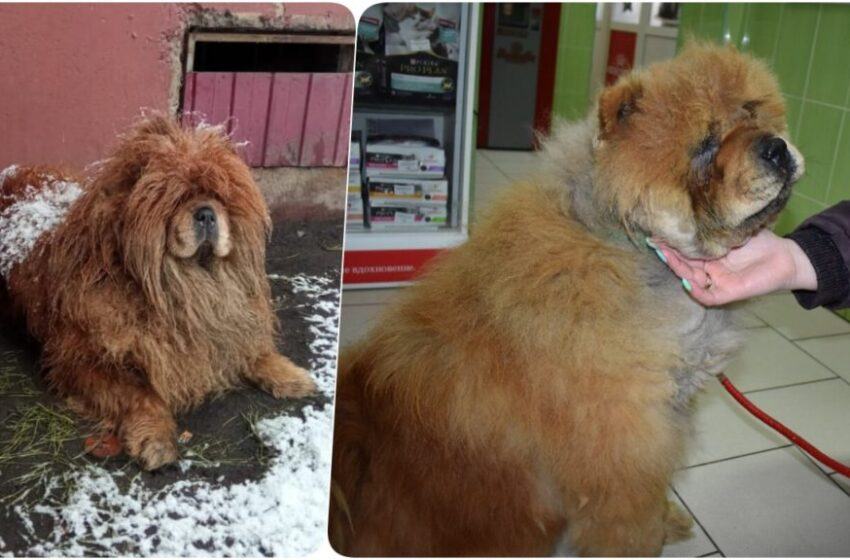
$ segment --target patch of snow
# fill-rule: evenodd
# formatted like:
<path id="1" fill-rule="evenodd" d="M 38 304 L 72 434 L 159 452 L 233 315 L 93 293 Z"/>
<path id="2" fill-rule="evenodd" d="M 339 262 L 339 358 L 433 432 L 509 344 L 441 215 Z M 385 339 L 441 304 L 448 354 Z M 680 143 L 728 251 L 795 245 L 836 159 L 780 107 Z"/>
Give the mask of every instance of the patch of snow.
<path id="1" fill-rule="evenodd" d="M 39 238 L 46 232 L 51 230 L 61 222 L 72 204 L 83 192 L 77 183 L 58 180 L 51 180 L 42 187 L 27 186 L 21 198 L 0 213 L 0 276 L 8 276 L 14 266 L 26 259 Z M 17 170 L 12 166 L 0 172 L 0 185 Z"/>
<path id="2" fill-rule="evenodd" d="M 7 178 L 13 175 L 17 172 L 19 168 L 17 165 L 14 164 L 0 171 L 0 187 L 4 183 Z"/>
<path id="3" fill-rule="evenodd" d="M 303 417 L 283 415 L 262 420 L 257 425 L 259 436 L 275 453 L 268 470 L 261 479 L 228 485 L 203 481 L 181 480 L 156 491 L 146 488 L 140 480 L 133 480 L 125 491 L 120 488 L 116 478 L 124 475 L 93 466 L 66 474 L 74 490 L 64 503 L 35 506 L 31 512 L 17 512 L 31 525 L 28 513 L 45 515 L 53 519 L 53 532 L 48 539 L 31 545 L 26 552 L 30 556 L 83 556 L 92 554 L 92 543 L 108 552 L 146 556 L 298 556 L 311 553 L 319 547 L 326 535 L 332 440 L 332 404 L 317 408 L 311 405 L 301 410 Z M 336 348 L 338 335 L 339 281 L 323 277 L 299 275 L 291 277 L 272 277 L 289 283 L 292 291 L 305 295 L 312 349 L 311 370 L 322 392 L 329 397 L 333 396 L 336 367 Z"/>

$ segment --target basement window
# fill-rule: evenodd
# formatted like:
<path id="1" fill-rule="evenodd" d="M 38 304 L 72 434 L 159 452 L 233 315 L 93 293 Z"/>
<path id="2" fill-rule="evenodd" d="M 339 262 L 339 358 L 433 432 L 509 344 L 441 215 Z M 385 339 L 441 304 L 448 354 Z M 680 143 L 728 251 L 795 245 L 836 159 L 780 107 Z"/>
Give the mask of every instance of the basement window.
<path id="1" fill-rule="evenodd" d="M 261 72 L 284 73 L 326 73 L 351 72 L 353 68 L 354 37 L 350 35 L 239 33 L 209 32 L 192 32 L 189 36 L 187 58 L 187 72 Z"/>

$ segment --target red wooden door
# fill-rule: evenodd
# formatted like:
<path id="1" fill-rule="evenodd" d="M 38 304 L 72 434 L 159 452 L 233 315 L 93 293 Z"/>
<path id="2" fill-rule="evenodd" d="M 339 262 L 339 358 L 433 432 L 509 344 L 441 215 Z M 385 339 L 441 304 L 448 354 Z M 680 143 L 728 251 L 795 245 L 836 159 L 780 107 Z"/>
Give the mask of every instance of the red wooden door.
<path id="1" fill-rule="evenodd" d="M 214 124 L 225 123 L 235 142 L 246 142 L 244 153 L 248 164 L 254 167 L 296 166 L 301 167 L 343 167 L 347 165 L 350 129 L 352 73 L 298 73 L 188 72 L 186 76 L 183 101 L 183 113 L 194 123 L 201 120 Z"/>

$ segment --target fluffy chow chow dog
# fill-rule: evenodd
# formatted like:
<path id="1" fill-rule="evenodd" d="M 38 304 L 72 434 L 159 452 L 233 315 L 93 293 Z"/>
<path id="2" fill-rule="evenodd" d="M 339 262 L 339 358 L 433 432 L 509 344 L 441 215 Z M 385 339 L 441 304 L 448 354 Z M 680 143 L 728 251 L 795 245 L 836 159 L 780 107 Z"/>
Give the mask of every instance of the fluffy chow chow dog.
<path id="1" fill-rule="evenodd" d="M 644 243 L 648 236 L 661 239 L 692 257 L 718 257 L 773 221 L 803 170 L 802 156 L 788 141 L 783 102 L 775 80 L 761 62 L 730 49 L 693 45 L 677 58 L 629 75 L 601 93 L 596 109 L 586 121 L 560 127 L 544 144 L 545 174 L 510 190 L 477 226 L 466 244 L 444 255 L 415 287 L 409 288 L 364 340 L 343 354 L 338 385 L 330 533 L 335 549 L 348 555 L 548 555 L 562 542 L 581 555 L 656 555 L 665 543 L 688 534 L 691 519 L 667 501 L 668 484 L 682 457 L 692 396 L 709 377 L 721 371 L 739 342 L 726 310 L 704 308 L 689 298 L 678 280 Z"/>
<path id="2" fill-rule="evenodd" d="M 79 412 L 113 430 L 129 454 L 150 470 L 177 459 L 175 413 L 187 410 L 209 396 L 247 380 L 278 397 L 306 396 L 314 387 L 307 373 L 276 351 L 273 340 L 276 321 L 270 306 L 270 290 L 264 270 L 265 243 L 271 226 L 267 208 L 249 170 L 217 128 L 186 130 L 167 118 L 156 116 L 143 120 L 123 138 L 114 153 L 78 182 L 55 170 L 11 167 L 0 176 L 0 286 L 14 313 L 25 321 L 30 333 L 43 344 L 43 364 L 49 386 Z"/>

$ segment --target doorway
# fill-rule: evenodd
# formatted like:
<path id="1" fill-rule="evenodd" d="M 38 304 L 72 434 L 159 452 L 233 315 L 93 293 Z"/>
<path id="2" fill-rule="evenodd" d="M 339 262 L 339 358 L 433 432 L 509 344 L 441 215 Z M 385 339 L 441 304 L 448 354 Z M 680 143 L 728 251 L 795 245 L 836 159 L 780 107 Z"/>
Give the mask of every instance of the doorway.
<path id="1" fill-rule="evenodd" d="M 479 77 L 479 116 L 477 144 L 479 148 L 532 150 L 535 143 L 535 131 L 547 132 L 550 125 L 555 76 L 561 4 L 535 3 L 497 3 L 485 5 L 483 11 L 481 65 Z"/>
<path id="2" fill-rule="evenodd" d="M 613 84 L 618 77 L 633 68 L 644 67 L 654 62 L 674 58 L 677 48 L 680 4 L 656 2 L 649 3 L 620 2 L 597 4 L 593 67 L 591 75 L 591 96 L 595 95 L 602 87 Z"/>

